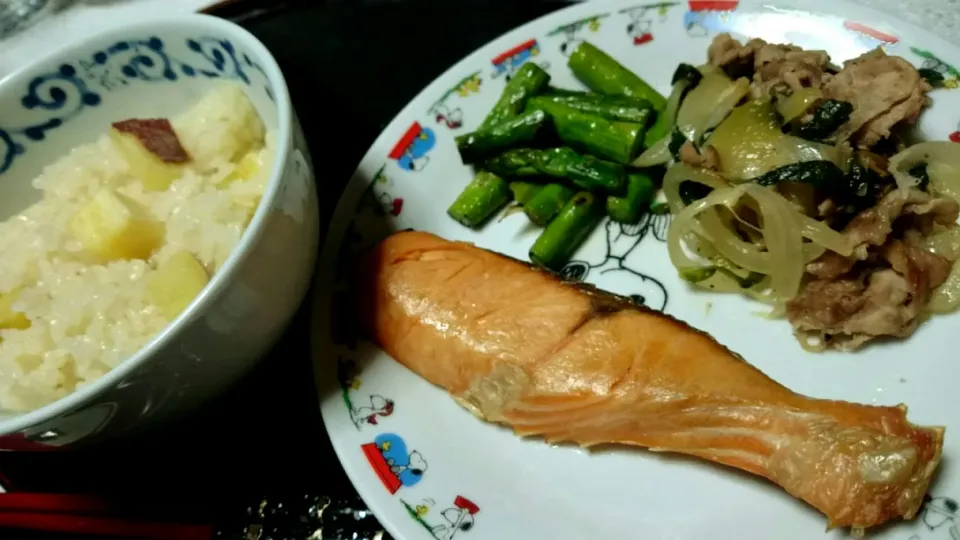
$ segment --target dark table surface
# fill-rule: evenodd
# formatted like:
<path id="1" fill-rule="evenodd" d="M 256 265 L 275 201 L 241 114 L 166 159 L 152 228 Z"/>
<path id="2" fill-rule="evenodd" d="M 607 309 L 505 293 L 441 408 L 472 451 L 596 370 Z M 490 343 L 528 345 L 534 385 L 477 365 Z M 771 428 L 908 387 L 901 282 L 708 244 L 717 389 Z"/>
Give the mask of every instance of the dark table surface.
<path id="1" fill-rule="evenodd" d="M 304 304 L 284 339 L 254 371 L 216 400 L 175 423 L 102 446 L 76 451 L 38 454 L 10 453 L 0 455 L 0 470 L 17 490 L 116 494 L 187 507 L 204 519 L 217 520 L 238 505 L 263 495 L 308 494 L 328 496 L 362 508 L 333 451 L 322 422 L 312 376 L 307 333 L 309 306 Z M 314 0 L 299 1 L 238 0 L 216 9 L 212 13 L 237 21 L 258 36 L 275 55 L 288 80 L 292 97 L 303 123 L 316 167 L 324 171 L 318 189 L 322 216 L 329 216 L 347 180 L 374 139 L 400 109 L 436 76 L 465 55 L 504 32 L 569 3 L 562 0 Z M 330 531 L 323 539 L 363 538 L 365 534 L 334 536 Z"/>

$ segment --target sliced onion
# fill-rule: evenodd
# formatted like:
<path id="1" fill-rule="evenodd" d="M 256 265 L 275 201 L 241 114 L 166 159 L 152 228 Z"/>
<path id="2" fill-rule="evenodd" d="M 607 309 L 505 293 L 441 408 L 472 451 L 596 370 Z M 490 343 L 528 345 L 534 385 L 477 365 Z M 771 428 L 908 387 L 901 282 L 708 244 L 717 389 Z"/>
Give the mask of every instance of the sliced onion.
<path id="1" fill-rule="evenodd" d="M 749 92 L 749 81 L 743 77 L 734 82 L 720 71 L 706 73 L 696 88 L 690 91 L 679 108 L 676 124 L 678 129 L 688 140 L 697 141 L 709 129 L 716 126 Z"/>
<path id="2" fill-rule="evenodd" d="M 668 134 L 647 149 L 631 163 L 632 166 L 641 168 L 650 167 L 667 163 L 673 158 L 669 148 L 669 144 L 671 140 L 672 132 L 668 132 Z"/>
<path id="3" fill-rule="evenodd" d="M 763 233 L 764 241 L 771 258 L 772 270 L 770 288 L 783 299 L 793 298 L 799 292 L 805 268 L 803 261 L 803 244 L 799 219 L 799 212 L 773 190 L 751 184 L 746 184 L 748 194 L 758 202 L 763 216 Z"/>
<path id="4" fill-rule="evenodd" d="M 951 261 L 955 261 L 960 259 L 960 228 L 952 227 L 950 229 L 927 236 L 921 244 L 922 247 Z"/>
<path id="5" fill-rule="evenodd" d="M 927 173 L 930 180 L 929 187 L 930 191 L 939 196 L 948 197 L 960 203 L 960 167 L 953 164 L 940 161 L 927 163 Z"/>
<path id="6" fill-rule="evenodd" d="M 687 78 L 676 83 L 673 87 L 665 108 L 663 113 L 665 117 L 666 126 L 671 129 L 675 125 L 678 112 L 683 98 L 690 84 Z"/>
<path id="7" fill-rule="evenodd" d="M 956 173 L 950 171 L 960 171 L 960 144 L 947 141 L 929 141 L 913 145 L 893 156 L 889 161 L 889 170 L 893 175 L 899 188 L 906 189 L 916 186 L 920 183 L 920 179 L 910 174 L 909 170 L 919 165 L 928 164 L 927 172 L 929 176 L 933 165 L 933 174 L 938 176 L 937 184 L 949 184 L 957 181 L 951 179 Z"/>
<path id="8" fill-rule="evenodd" d="M 682 182 L 691 181 L 706 185 L 714 189 L 722 188 L 730 186 L 726 180 L 718 174 L 708 170 L 693 167 L 684 163 L 674 163 L 667 171 L 663 180 L 663 191 L 671 213 L 676 214 L 685 206 L 680 196 L 679 190 Z"/>
<path id="9" fill-rule="evenodd" d="M 823 98 L 823 92 L 818 88 L 802 88 L 795 91 L 789 96 L 777 100 L 777 110 L 782 118 L 784 123 L 788 123 L 804 115 L 815 103 Z"/>
<path id="10" fill-rule="evenodd" d="M 848 237 L 824 224 L 799 212 L 797 213 L 802 236 L 825 248 L 844 256 L 848 256 L 852 255 L 855 247 L 851 242 Z"/>
<path id="11" fill-rule="evenodd" d="M 705 266 L 684 250 L 684 244 L 696 244 L 701 255 L 719 256 L 740 268 L 767 275 L 769 292 L 762 295 L 768 303 L 779 305 L 792 298 L 799 292 L 806 264 L 820 256 L 827 249 L 846 255 L 852 254 L 853 247 L 843 235 L 806 216 L 775 190 L 750 183 L 725 188 L 721 177 L 680 164 L 670 168 L 664 181 L 664 189 L 672 208 L 678 209 L 668 232 L 668 250 L 672 263 L 680 272 Z M 750 204 L 759 217 L 761 226 L 750 224 L 762 237 L 755 242 L 744 241 L 736 230 L 721 218 L 720 211 L 724 207 L 740 219 L 735 210 L 740 204 Z M 690 179 L 715 188 L 709 195 L 685 207 L 679 199 L 679 183 Z M 747 203 L 744 198 L 753 199 Z M 694 242 L 688 240 L 692 235 Z"/>
<path id="12" fill-rule="evenodd" d="M 689 230 L 709 241 L 719 254 L 734 264 L 749 271 L 770 275 L 770 288 L 775 296 L 775 300 L 786 300 L 796 295 L 799 290 L 804 270 L 804 253 L 799 214 L 789 203 L 773 190 L 753 184 L 743 184 L 733 187 L 716 189 L 706 197 L 682 209 L 672 221 L 668 234 L 668 250 L 674 266 L 680 269 L 702 266 L 689 257 L 683 248 L 681 241 L 684 234 Z M 758 245 L 745 242 L 730 229 L 722 225 L 714 209 L 721 206 L 733 210 L 744 195 L 755 200 L 761 214 L 763 225 L 761 229 L 765 251 Z"/>
<path id="13" fill-rule="evenodd" d="M 803 259 L 805 264 L 813 261 L 821 257 L 826 250 L 824 246 L 811 242 L 803 244 Z"/>
<path id="14" fill-rule="evenodd" d="M 929 312 L 943 314 L 955 311 L 960 305 L 960 263 L 955 263 L 952 268 L 950 273 L 944 283 L 936 290 L 932 294 L 929 302 L 926 307 Z"/>

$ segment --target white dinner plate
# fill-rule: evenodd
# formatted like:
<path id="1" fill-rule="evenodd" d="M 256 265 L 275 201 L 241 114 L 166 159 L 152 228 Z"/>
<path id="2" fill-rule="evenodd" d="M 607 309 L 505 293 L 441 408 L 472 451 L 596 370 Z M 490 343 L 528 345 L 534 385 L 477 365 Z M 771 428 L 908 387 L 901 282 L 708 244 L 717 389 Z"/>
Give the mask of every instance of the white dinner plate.
<path id="1" fill-rule="evenodd" d="M 720 466 L 633 449 L 590 451 L 517 438 L 509 430 L 479 421 L 450 398 L 367 343 L 350 343 L 348 309 L 335 301 L 351 254 L 386 230 L 416 228 L 524 259 L 537 234 L 522 214 L 496 219 L 479 231 L 464 228 L 448 217 L 445 210 L 473 175 L 459 157 L 453 138 L 478 126 L 499 96 L 508 76 L 524 62 L 537 62 L 552 75 L 552 85 L 582 89 L 567 67 L 565 55 L 582 40 L 590 40 L 667 95 L 677 63 L 703 64 L 711 37 L 721 31 L 828 51 L 837 63 L 877 47 L 943 73 L 946 87 L 932 91 L 933 107 L 922 115 L 920 128 L 926 138 L 960 140 L 960 93 L 957 88 L 960 49 L 928 32 L 872 10 L 835 0 L 703 1 L 647 3 L 635 0 L 595 0 L 558 11 L 510 32 L 473 53 L 435 80 L 394 119 L 364 157 L 336 209 L 320 259 L 314 345 L 323 417 L 337 453 L 353 484 L 389 532 L 401 540 L 524 540 L 689 539 L 802 540 L 845 537 L 849 530 L 826 531 L 824 516 L 769 483 Z M 603 223 L 575 256 L 584 279 L 614 293 L 643 296 L 649 304 L 708 332 L 776 380 L 803 394 L 874 404 L 908 404 L 913 423 L 947 426 L 944 460 L 922 513 L 914 520 L 870 531 L 871 537 L 904 540 L 960 540 L 960 468 L 953 466 L 960 453 L 960 362 L 956 350 L 960 317 L 937 316 L 906 341 L 869 347 L 860 353 L 804 353 L 786 321 L 758 318 L 762 306 L 738 296 L 696 292 L 684 283 L 669 262 L 662 232 L 667 224 L 661 215 L 632 228 Z"/>

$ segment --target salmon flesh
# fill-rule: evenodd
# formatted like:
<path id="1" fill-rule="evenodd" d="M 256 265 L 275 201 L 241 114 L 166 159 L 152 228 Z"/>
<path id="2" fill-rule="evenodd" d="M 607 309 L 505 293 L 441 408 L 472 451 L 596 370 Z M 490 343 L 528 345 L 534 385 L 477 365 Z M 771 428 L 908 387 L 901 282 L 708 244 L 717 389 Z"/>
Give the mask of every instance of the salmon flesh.
<path id="1" fill-rule="evenodd" d="M 704 333 L 677 320 L 589 286 L 567 282 L 520 261 L 464 243 L 454 242 L 423 232 L 399 232 L 387 238 L 363 259 L 357 273 L 358 315 L 368 336 L 394 359 L 444 390 L 480 418 L 512 427 L 520 436 L 540 436 L 550 442 L 571 442 L 586 447 L 609 442 L 691 455 L 763 476 L 826 515 L 829 527 L 868 528 L 898 517 L 909 519 L 917 514 L 941 456 L 944 428 L 915 426 L 906 420 L 906 406 L 886 407 L 810 398 L 788 390 Z"/>

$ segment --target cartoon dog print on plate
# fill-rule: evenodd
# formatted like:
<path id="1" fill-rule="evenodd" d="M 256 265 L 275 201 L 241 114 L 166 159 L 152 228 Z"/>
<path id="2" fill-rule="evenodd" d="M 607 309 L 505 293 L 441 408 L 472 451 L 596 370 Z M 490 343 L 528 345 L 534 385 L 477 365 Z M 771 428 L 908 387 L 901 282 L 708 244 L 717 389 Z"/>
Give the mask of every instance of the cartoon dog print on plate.
<path id="1" fill-rule="evenodd" d="M 419 171 L 424 169 L 429 161 L 428 153 L 435 147 L 436 141 L 435 133 L 432 129 L 423 127 L 419 122 L 414 122 L 396 144 L 389 155 L 402 169 L 412 171 Z"/>
<path id="2" fill-rule="evenodd" d="M 627 15 L 631 20 L 627 25 L 626 30 L 635 45 L 642 45 L 651 42 L 654 38 L 652 31 L 652 27 L 654 18 L 654 14 L 658 15 L 661 23 L 666 21 L 667 15 L 669 8 L 679 4 L 678 2 L 662 2 L 635 6 L 620 10 L 619 13 Z"/>
<path id="3" fill-rule="evenodd" d="M 395 434 L 388 433 L 377 436 L 373 443 L 363 444 L 361 448 L 366 458 L 388 491 L 393 495 L 403 486 L 410 487 L 420 482 L 427 468 L 427 462 L 418 451 L 409 451 L 402 438 Z"/>
<path id="4" fill-rule="evenodd" d="M 928 531 L 936 531 L 936 535 L 932 536 L 926 535 L 922 537 L 918 535 L 911 536 L 909 540 L 919 540 L 929 538 L 933 538 L 937 540 L 960 540 L 960 528 L 958 528 L 957 520 L 959 516 L 960 506 L 954 499 L 939 496 L 928 501 L 924 506 L 920 520 Z"/>
<path id="5" fill-rule="evenodd" d="M 458 495 L 451 506 L 439 513 L 442 523 L 432 524 L 440 520 L 432 518 L 431 510 L 436 504 L 432 499 L 426 499 L 414 507 L 405 501 L 401 501 L 413 518 L 427 529 L 436 540 L 453 540 L 460 533 L 469 532 L 473 528 L 476 515 L 479 511 L 479 507 L 467 498 Z"/>
<path id="6" fill-rule="evenodd" d="M 565 278 L 576 281 L 584 281 L 588 278 L 600 288 L 629 297 L 636 303 L 658 311 L 665 309 L 668 299 L 668 293 L 660 281 L 633 268 L 627 261 L 628 257 L 650 232 L 660 242 L 665 241 L 670 218 L 669 213 L 659 214 L 648 212 L 637 225 L 623 225 L 608 219 L 605 225 L 607 247 L 603 261 L 596 265 L 583 261 L 570 261 L 560 272 Z M 628 278 L 625 285 L 613 287 L 608 286 L 611 278 L 617 280 L 624 277 Z"/>
<path id="7" fill-rule="evenodd" d="M 374 175 L 358 201 L 341 246 L 337 264 L 338 280 L 343 278 L 343 272 L 347 271 L 348 264 L 358 252 L 370 247 L 396 229 L 392 219 L 400 216 L 404 207 L 404 199 L 396 195 L 396 187 L 392 179 L 385 173 L 386 165 L 382 165 Z"/>
<path id="8" fill-rule="evenodd" d="M 482 82 L 480 75 L 481 71 L 476 71 L 463 79 L 443 94 L 428 110 L 428 114 L 433 115 L 438 124 L 444 124 L 451 129 L 457 129 L 461 127 L 463 123 L 463 112 L 461 108 L 457 106 L 451 106 L 449 102 L 457 96 L 461 99 L 466 98 L 475 93 L 479 93 Z"/>
<path id="9" fill-rule="evenodd" d="M 379 418 L 391 416 L 394 411 L 394 401 L 377 394 L 369 395 L 364 397 L 365 401 L 361 402 L 355 401 L 355 392 L 361 388 L 362 382 L 357 373 L 356 365 L 352 360 L 340 356 L 337 361 L 337 376 L 345 405 L 352 421 L 358 430 L 367 425 L 378 425 Z"/>
<path id="10" fill-rule="evenodd" d="M 492 60 L 494 71 L 490 77 L 497 78 L 502 76 L 509 81 L 514 73 L 527 61 L 531 60 L 540 55 L 541 51 L 540 45 L 536 39 L 531 39 L 504 52 L 499 55 Z M 549 69 L 549 62 L 544 61 L 537 64 L 544 69 Z"/>
<path id="11" fill-rule="evenodd" d="M 685 14 L 683 24 L 689 36 L 696 37 L 705 37 L 711 32 L 724 32 L 730 30 L 729 20 L 738 5 L 738 0 L 690 0 L 688 3 L 689 11 Z"/>
<path id="12" fill-rule="evenodd" d="M 547 37 L 562 35 L 564 40 L 559 47 L 562 54 L 568 56 L 585 40 L 580 37 L 582 29 L 588 28 L 590 32 L 595 32 L 599 30 L 602 19 L 609 16 L 608 12 L 581 19 L 568 24 L 563 25 L 547 33 Z"/>

